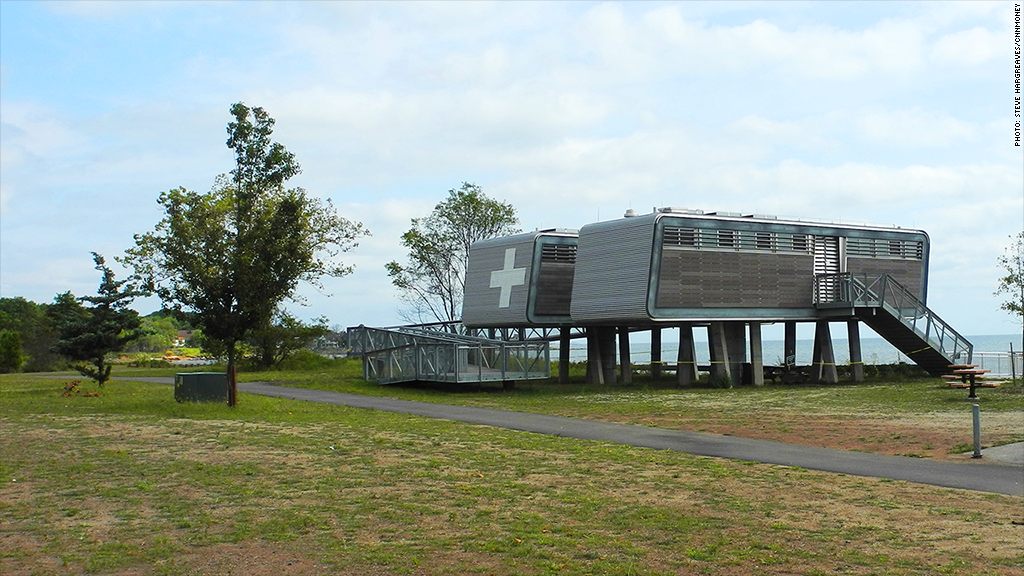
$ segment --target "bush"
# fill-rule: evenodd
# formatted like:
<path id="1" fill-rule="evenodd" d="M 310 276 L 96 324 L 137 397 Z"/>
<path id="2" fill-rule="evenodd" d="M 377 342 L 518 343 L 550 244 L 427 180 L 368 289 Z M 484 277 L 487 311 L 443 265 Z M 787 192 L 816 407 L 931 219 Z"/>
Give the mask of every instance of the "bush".
<path id="1" fill-rule="evenodd" d="M 727 374 L 711 374 L 708 380 L 708 387 L 715 389 L 731 389 L 733 385 L 732 379 Z"/>
<path id="2" fill-rule="evenodd" d="M 127 366 L 135 368 L 170 368 L 175 365 L 161 358 L 136 358 L 128 362 Z"/>
<path id="3" fill-rule="evenodd" d="M 296 371 L 326 369 L 334 367 L 341 361 L 339 360 L 330 358 L 306 349 L 301 349 L 291 354 L 280 363 L 278 367 L 279 370 L 289 370 Z"/>

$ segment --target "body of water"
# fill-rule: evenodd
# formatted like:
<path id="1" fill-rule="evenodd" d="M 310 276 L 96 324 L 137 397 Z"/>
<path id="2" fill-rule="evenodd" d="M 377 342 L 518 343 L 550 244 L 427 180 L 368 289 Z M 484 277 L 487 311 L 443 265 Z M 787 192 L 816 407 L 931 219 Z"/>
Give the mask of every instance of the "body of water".
<path id="1" fill-rule="evenodd" d="M 862 360 L 869 364 L 913 363 L 907 357 L 881 337 L 861 337 Z M 1021 350 L 1021 335 L 993 335 L 965 336 L 974 346 L 975 352 L 1008 352 L 1012 341 L 1014 351 L 1019 354 Z M 763 360 L 765 365 L 781 365 L 783 361 L 784 340 L 762 340 Z M 631 342 L 631 362 L 638 364 L 647 364 L 650 360 L 650 341 Z M 797 338 L 797 365 L 811 365 L 812 359 L 813 339 Z M 833 327 L 833 348 L 837 364 L 849 364 L 849 341 L 845 338 L 837 338 Z M 678 354 L 678 342 L 663 339 L 674 331 L 666 329 L 663 333 L 662 360 L 673 364 Z M 584 340 L 573 340 L 570 355 L 572 361 L 586 361 L 586 348 Z M 707 341 L 695 343 L 698 364 L 709 364 L 709 347 Z M 557 342 L 552 344 L 552 358 L 557 360 Z"/>

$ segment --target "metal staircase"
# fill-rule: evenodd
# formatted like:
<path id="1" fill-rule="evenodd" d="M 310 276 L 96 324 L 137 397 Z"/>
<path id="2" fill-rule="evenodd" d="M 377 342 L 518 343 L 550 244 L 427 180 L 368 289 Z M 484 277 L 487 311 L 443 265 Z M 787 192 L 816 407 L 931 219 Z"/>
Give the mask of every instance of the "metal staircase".
<path id="1" fill-rule="evenodd" d="M 860 319 L 904 354 L 932 375 L 949 374 L 951 364 L 970 364 L 973 352 L 973 345 L 929 309 L 913 294 L 888 275 L 874 276 L 858 276 L 848 273 L 815 275 L 814 284 L 815 307 L 821 309 L 849 310 L 849 314 Z"/>
<path id="2" fill-rule="evenodd" d="M 366 381 L 387 384 L 416 381 L 458 383 L 475 383 L 492 381 L 507 381 L 550 378 L 550 348 L 547 340 L 512 340 L 480 337 L 469 333 L 459 324 L 442 324 L 381 328 L 357 327 L 348 329 L 349 346 L 352 352 L 363 356 L 363 376 Z"/>

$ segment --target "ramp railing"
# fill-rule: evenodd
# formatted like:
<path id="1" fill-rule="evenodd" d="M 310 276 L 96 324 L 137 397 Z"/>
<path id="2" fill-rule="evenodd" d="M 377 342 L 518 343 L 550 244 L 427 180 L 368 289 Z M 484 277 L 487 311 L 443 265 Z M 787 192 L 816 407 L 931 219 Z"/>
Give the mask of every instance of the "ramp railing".
<path id="1" fill-rule="evenodd" d="M 926 343 L 947 358 L 951 364 L 972 362 L 973 345 L 931 310 L 912 293 L 887 274 L 878 276 L 856 275 L 849 273 L 815 275 L 814 290 L 815 305 L 819 307 L 841 307 L 881 309 L 898 319 Z"/>
<path id="2" fill-rule="evenodd" d="M 353 352 L 363 355 L 363 374 L 365 380 L 382 384 L 412 381 L 426 381 L 459 383 L 550 378 L 550 347 L 547 341 L 532 341 L 510 342 L 454 333 L 425 331 L 416 327 L 370 328 L 361 326 L 349 329 L 349 345 Z"/>

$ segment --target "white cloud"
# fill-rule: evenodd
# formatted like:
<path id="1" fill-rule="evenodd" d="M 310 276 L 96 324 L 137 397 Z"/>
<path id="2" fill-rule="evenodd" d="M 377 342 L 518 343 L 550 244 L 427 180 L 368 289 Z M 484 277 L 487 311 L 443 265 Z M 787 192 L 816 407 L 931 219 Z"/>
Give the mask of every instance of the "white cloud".
<path id="1" fill-rule="evenodd" d="M 854 120 L 857 132 L 866 140 L 888 145 L 904 147 L 937 147 L 946 146 L 961 141 L 971 141 L 977 138 L 980 128 L 977 124 L 957 119 L 944 112 L 927 111 L 919 108 L 904 110 L 882 111 L 870 111 L 858 115 Z"/>
<path id="2" fill-rule="evenodd" d="M 994 58 L 1004 47 L 1006 43 L 1006 34 L 997 34 L 986 28 L 980 27 L 975 27 L 970 29 L 944 35 L 938 38 L 932 47 L 930 56 L 936 63 L 949 63 L 970 66 L 976 66 L 984 63 Z"/>

